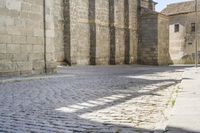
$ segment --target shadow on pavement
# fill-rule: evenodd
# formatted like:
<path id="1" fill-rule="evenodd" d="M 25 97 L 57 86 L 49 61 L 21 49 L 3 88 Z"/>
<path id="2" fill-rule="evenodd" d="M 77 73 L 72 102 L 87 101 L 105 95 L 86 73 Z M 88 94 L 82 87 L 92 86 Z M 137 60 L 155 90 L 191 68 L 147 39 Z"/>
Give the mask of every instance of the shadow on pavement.
<path id="1" fill-rule="evenodd" d="M 117 67 L 103 68 L 101 67 L 93 69 L 89 68 L 68 68 L 62 71 L 62 73 L 69 73 L 82 76 L 65 78 L 41 80 L 39 85 L 37 80 L 24 83 L 20 83 L 0 84 L 0 98 L 7 93 L 8 97 L 0 99 L 0 132 L 6 133 L 25 132 L 42 132 L 49 133 L 53 132 L 58 133 L 135 133 L 133 132 L 142 133 L 142 132 L 149 133 L 153 133 L 154 131 L 142 128 L 138 128 L 130 123 L 128 123 L 129 127 L 123 123 L 119 124 L 114 123 L 113 121 L 101 122 L 83 118 L 82 115 L 94 112 L 121 104 L 136 98 L 149 95 L 154 96 L 160 96 L 156 92 L 163 90 L 170 86 L 175 85 L 181 82 L 181 80 L 169 79 L 168 80 L 164 79 L 161 80 L 157 79 L 143 79 L 134 77 L 140 75 L 149 75 L 161 72 L 181 72 L 186 67 L 172 67 L 163 69 L 162 67 L 157 68 L 153 67 L 147 68 L 143 66 L 135 69 L 131 67 L 119 68 L 124 70 L 120 72 Z M 147 88 L 145 92 L 140 92 L 140 90 L 148 86 L 159 84 L 160 83 L 165 83 L 152 89 Z M 133 76 L 132 78 L 123 77 L 127 75 L 127 74 Z M 102 103 L 101 99 L 107 102 Z M 148 122 L 142 120 L 139 122 Z M 93 103 L 97 101 L 100 103 Z M 182 133 L 188 132 L 186 131 Z"/>
<path id="2" fill-rule="evenodd" d="M 200 132 L 190 130 L 176 127 L 166 127 L 166 131 L 165 129 L 164 133 L 200 133 Z M 192 124 L 192 123 L 191 122 L 191 124 Z"/>

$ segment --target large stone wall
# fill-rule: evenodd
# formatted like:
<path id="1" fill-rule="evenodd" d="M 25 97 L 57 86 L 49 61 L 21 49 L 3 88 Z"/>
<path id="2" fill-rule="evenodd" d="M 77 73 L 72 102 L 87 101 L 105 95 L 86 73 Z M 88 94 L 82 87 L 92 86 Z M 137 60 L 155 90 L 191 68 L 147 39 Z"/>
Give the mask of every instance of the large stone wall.
<path id="1" fill-rule="evenodd" d="M 150 37 L 155 34 L 160 34 L 159 30 L 154 30 L 154 23 L 145 20 L 149 20 L 143 17 L 144 21 L 138 18 L 140 12 L 139 7 L 148 3 L 149 1 L 145 0 L 145 3 L 142 3 L 138 0 L 32 0 L 0 0 L 0 75 L 29 74 L 34 74 L 43 73 L 44 71 L 51 72 L 55 69 L 57 64 L 65 62 L 71 65 L 95 65 L 118 64 L 130 64 L 137 63 L 138 55 L 140 55 L 140 62 L 143 58 L 145 63 L 152 61 L 154 65 L 154 60 L 149 60 L 149 58 L 156 59 L 158 64 L 163 64 L 157 61 L 162 58 L 160 58 L 158 52 L 165 46 L 160 44 L 160 47 L 149 46 L 145 44 L 148 40 L 144 38 L 150 34 Z M 138 47 L 138 33 L 139 21 L 141 22 L 143 27 L 141 28 L 143 39 L 143 43 L 145 47 Z M 159 28 L 160 25 L 160 21 L 156 21 L 152 19 Z M 162 42 L 156 38 L 151 38 L 152 42 L 156 40 Z M 154 1 L 149 3 L 155 5 Z M 155 53 L 150 56 L 150 52 Z M 149 27 L 148 23 L 153 25 Z M 165 38 L 162 35 L 158 37 Z M 147 24 L 145 28 L 145 23 Z"/>
<path id="2" fill-rule="evenodd" d="M 93 65 L 97 64 L 112 64 L 135 63 L 137 58 L 137 0 L 65 0 L 64 12 L 65 26 L 64 34 L 65 60 L 70 64 L 84 65 L 89 64 Z"/>
<path id="3" fill-rule="evenodd" d="M 33 0 L 35 1 L 27 0 L 1 0 L 0 3 L 0 60 L 0 71 L 1 75 L 16 74 L 30 74 L 43 73 L 46 65 L 47 71 L 52 71 L 56 66 L 56 62 L 66 62 L 70 64 L 86 65 L 89 64 L 95 65 L 96 64 L 124 64 L 135 63 L 137 59 L 137 5 L 138 0 L 46 0 L 45 11 L 45 16 L 44 13 L 44 0 Z"/>
<path id="4" fill-rule="evenodd" d="M 138 49 L 138 61 L 140 64 L 151 65 L 168 65 L 169 63 L 169 37 L 168 26 L 169 20 L 168 22 L 168 17 L 158 13 L 154 12 L 149 12 L 147 11 L 146 13 L 142 14 L 141 18 L 140 29 L 140 37 Z"/>
<path id="5" fill-rule="evenodd" d="M 46 15 L 45 13 L 46 19 L 46 29 L 45 27 L 46 32 L 44 32 L 44 5 L 43 0 L 1 0 L 0 3 L 0 75 L 5 75 L 34 74 L 43 73 L 45 70 L 45 63 L 47 72 L 55 71 L 54 70 L 56 66 L 55 63 L 55 43 L 60 39 L 56 39 L 57 35 L 56 30 L 59 24 L 55 20 L 55 14 L 54 10 L 55 8 L 61 0 L 46 0 Z M 46 47 L 43 45 L 46 40 Z M 44 52 L 46 48 L 46 53 Z M 46 33 L 46 39 L 45 35 Z"/>

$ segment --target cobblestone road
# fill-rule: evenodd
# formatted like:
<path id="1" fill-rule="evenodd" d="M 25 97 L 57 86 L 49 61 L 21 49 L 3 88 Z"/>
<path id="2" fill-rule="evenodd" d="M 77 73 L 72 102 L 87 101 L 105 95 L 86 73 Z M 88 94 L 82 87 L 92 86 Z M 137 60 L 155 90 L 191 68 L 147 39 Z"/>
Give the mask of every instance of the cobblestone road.
<path id="1" fill-rule="evenodd" d="M 181 81 L 181 75 L 184 70 L 184 67 L 155 67 L 133 66 L 107 66 L 91 67 L 80 67 L 60 68 L 59 75 L 70 75 L 69 77 L 61 76 L 57 76 L 54 78 L 17 82 L 5 83 L 0 83 L 0 132 L 18 133 L 29 132 L 49 133 L 53 132 L 64 133 L 72 133 L 81 132 L 88 133 L 95 132 L 118 133 L 151 132 L 155 129 L 157 125 L 165 119 L 164 113 L 170 102 L 174 94 L 177 91 L 175 86 Z"/>

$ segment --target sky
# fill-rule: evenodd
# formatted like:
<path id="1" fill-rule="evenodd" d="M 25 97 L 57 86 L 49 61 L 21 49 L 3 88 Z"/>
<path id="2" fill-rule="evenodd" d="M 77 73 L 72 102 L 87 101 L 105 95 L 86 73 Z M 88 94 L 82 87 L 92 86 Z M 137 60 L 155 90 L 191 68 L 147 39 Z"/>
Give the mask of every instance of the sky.
<path id="1" fill-rule="evenodd" d="M 165 8 L 168 4 L 180 2 L 189 1 L 191 0 L 153 0 L 158 3 L 156 6 L 156 11 L 160 11 Z"/>

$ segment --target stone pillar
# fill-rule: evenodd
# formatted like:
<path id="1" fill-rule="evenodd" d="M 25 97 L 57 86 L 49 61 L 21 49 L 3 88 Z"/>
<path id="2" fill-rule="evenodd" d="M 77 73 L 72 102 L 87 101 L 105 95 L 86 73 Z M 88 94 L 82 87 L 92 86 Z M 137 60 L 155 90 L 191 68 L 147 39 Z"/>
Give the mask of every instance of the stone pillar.
<path id="1" fill-rule="evenodd" d="M 45 18 L 46 22 L 46 28 L 45 26 L 46 34 L 46 38 L 43 39 L 46 39 L 46 63 L 47 67 L 46 65 L 47 72 L 51 72 L 56 68 L 57 64 L 56 65 L 55 50 L 55 31 L 54 10 L 55 9 L 54 6 L 54 0 L 46 0 L 46 17 L 45 15 L 46 19 Z"/>
<path id="2" fill-rule="evenodd" d="M 139 15 L 138 8 L 138 4 L 139 6 L 138 0 L 129 0 L 129 21 L 130 37 L 130 63 L 132 64 L 136 64 L 137 62 L 137 56 L 138 52 L 137 54 L 138 42 L 138 13 Z"/>
<path id="3" fill-rule="evenodd" d="M 96 32 L 96 64 L 99 65 L 105 65 L 109 64 L 110 50 L 110 38 L 109 29 L 110 31 L 109 24 L 109 1 L 107 0 L 96 0 L 95 16 Z"/>
<path id="4" fill-rule="evenodd" d="M 65 31 L 64 36 L 65 56 L 65 61 L 71 65 L 77 65 L 75 64 L 81 65 L 85 65 L 90 64 L 90 54 L 91 56 L 90 50 L 91 52 L 90 47 L 91 43 L 93 44 L 90 40 L 93 38 L 89 36 L 92 29 L 90 23 L 91 23 L 89 20 L 90 13 L 89 12 L 89 0 L 65 0 L 64 15 L 65 22 L 65 26 L 64 31 Z M 91 2 L 95 2 L 92 0 L 91 0 Z M 94 27 L 93 30 L 95 30 Z"/>
<path id="5" fill-rule="evenodd" d="M 97 40 L 96 35 L 96 0 L 89 0 L 89 9 L 88 7 L 89 15 L 88 17 L 89 21 L 89 28 L 90 34 L 89 32 L 90 40 L 90 64 L 92 65 L 96 65 L 96 38 Z"/>
<path id="6" fill-rule="evenodd" d="M 115 12 L 115 39 L 116 37 L 115 42 L 115 50 L 116 48 L 115 60 L 116 64 L 124 64 L 125 54 L 125 44 L 124 25 L 124 0 L 116 0 L 114 3 L 115 10 L 114 14 Z"/>
<path id="7" fill-rule="evenodd" d="M 64 47 L 65 49 L 64 44 L 64 15 L 68 15 L 66 14 L 64 14 L 64 2 L 66 1 L 62 0 L 54 0 L 54 8 L 53 12 L 54 16 L 54 25 L 55 37 L 54 41 L 55 47 L 55 54 L 56 60 L 58 64 L 62 64 L 64 62 L 65 58 Z M 65 29 L 69 29 L 71 28 L 67 28 Z M 67 13 L 66 11 L 65 13 Z"/>
<path id="8" fill-rule="evenodd" d="M 115 26 L 115 15 L 114 10 L 115 12 L 115 8 L 114 4 L 115 0 L 109 0 L 109 19 L 110 35 L 110 64 L 114 65 L 115 64 L 116 52 L 116 47 L 115 43 L 116 39 L 115 37 L 116 37 L 115 31 L 116 33 Z"/>
<path id="9" fill-rule="evenodd" d="M 70 6 L 70 1 L 68 0 L 64 0 L 63 4 L 64 4 L 63 10 L 64 28 L 63 33 L 64 31 L 63 35 L 64 33 L 63 37 L 64 47 L 64 58 L 63 62 L 64 60 L 67 64 L 71 65 L 72 61 L 71 63 L 71 27 L 70 23 L 71 23 Z"/>

